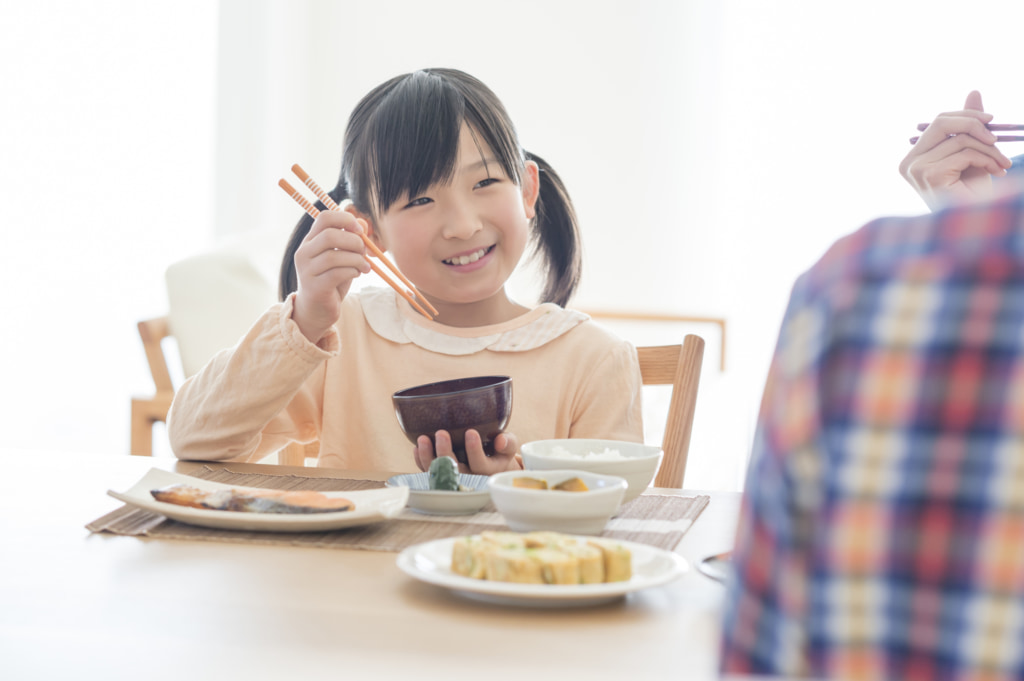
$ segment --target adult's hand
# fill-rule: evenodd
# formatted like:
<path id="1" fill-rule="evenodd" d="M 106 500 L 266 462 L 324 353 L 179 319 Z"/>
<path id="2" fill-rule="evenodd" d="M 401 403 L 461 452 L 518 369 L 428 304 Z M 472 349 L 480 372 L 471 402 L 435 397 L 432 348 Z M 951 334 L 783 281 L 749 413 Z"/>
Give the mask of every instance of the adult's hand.
<path id="1" fill-rule="evenodd" d="M 922 134 L 920 138 L 900 164 L 900 173 L 923 198 L 931 210 L 937 210 L 948 204 L 986 200 L 992 196 L 992 176 L 1002 177 L 1013 163 L 995 146 L 996 136 L 985 126 L 994 117 L 984 111 L 980 92 L 973 91 L 967 96 L 963 110 L 940 113 Z"/>

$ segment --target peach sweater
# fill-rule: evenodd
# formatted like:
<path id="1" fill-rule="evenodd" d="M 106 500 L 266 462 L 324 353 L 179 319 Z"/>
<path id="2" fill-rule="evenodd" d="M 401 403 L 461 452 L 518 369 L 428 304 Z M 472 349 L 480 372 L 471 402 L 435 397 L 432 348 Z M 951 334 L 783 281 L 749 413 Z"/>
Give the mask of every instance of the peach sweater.
<path id="1" fill-rule="evenodd" d="M 399 428 L 390 397 L 399 389 L 450 378 L 501 374 L 513 378 L 513 407 L 508 430 L 523 442 L 554 437 L 584 437 L 642 441 L 641 381 L 635 348 L 592 322 L 586 315 L 546 303 L 504 324 L 467 329 L 444 326 L 420 317 L 388 288 L 367 288 L 346 297 L 341 318 L 334 331 L 315 345 L 304 338 L 291 318 L 292 298 L 271 307 L 234 348 L 224 350 L 179 388 L 167 419 L 172 449 L 182 459 L 255 461 L 293 442 L 320 441 L 318 466 L 402 472 L 416 472 L 412 445 Z"/>

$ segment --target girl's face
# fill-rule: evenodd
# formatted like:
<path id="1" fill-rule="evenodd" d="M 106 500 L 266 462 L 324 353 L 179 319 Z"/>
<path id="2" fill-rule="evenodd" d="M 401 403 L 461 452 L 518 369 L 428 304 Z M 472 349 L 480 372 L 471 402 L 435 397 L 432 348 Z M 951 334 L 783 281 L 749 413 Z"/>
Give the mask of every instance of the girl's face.
<path id="1" fill-rule="evenodd" d="M 399 268 L 441 312 L 438 322 L 457 325 L 497 323 L 513 316 L 503 287 L 524 255 L 539 188 L 538 170 L 535 163 L 529 161 L 522 175 L 522 187 L 507 177 L 492 152 L 463 125 L 454 174 L 450 184 L 435 184 L 419 195 L 401 197 L 377 219 L 377 233 Z"/>

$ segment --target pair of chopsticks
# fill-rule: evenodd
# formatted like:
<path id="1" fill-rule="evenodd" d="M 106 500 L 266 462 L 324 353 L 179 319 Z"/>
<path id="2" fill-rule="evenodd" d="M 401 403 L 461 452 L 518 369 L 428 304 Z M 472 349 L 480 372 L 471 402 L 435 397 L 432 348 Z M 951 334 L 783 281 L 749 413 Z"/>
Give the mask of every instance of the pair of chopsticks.
<path id="1" fill-rule="evenodd" d="M 408 290 L 392 279 L 367 256 L 370 268 L 418 311 L 430 320 L 439 313 L 415 287 L 390 261 L 365 233 L 360 234 L 366 247 L 404 283 Z M 317 197 L 329 210 L 335 211 L 340 210 L 338 204 L 296 163 L 291 169 L 295 174 Z M 319 215 L 320 211 L 285 180 L 280 179 L 278 185 L 314 219 Z M 426 309 L 417 302 L 416 297 L 425 305 Z"/>
<path id="2" fill-rule="evenodd" d="M 986 128 L 994 132 L 1017 131 L 1024 131 L 1024 125 L 1016 124 L 987 124 Z M 1020 135 L 996 135 L 996 142 L 1011 142 L 1024 141 L 1024 136 Z M 917 130 L 922 131 L 926 130 L 930 123 L 922 123 L 917 125 Z M 914 144 L 921 138 L 918 136 L 910 138 L 910 144 Z"/>

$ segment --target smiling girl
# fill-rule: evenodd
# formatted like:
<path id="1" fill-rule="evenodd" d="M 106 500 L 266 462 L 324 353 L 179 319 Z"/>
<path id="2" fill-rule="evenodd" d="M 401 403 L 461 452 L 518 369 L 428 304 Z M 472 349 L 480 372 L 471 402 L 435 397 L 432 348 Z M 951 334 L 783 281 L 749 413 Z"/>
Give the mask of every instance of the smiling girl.
<path id="1" fill-rule="evenodd" d="M 167 421 L 172 447 L 179 459 L 257 460 L 293 442 L 320 441 L 318 465 L 352 469 L 394 471 L 425 470 L 436 456 L 454 456 L 447 432 L 420 438 L 411 455 L 390 403 L 393 392 L 415 385 L 453 378 L 498 374 L 512 376 L 515 402 L 507 431 L 496 438 L 494 455 L 486 455 L 478 432 L 466 434 L 468 472 L 487 474 L 521 466 L 517 453 L 520 442 L 549 438 L 580 437 L 642 441 L 639 368 L 635 348 L 592 323 L 586 315 L 565 308 L 579 282 L 581 254 L 576 216 L 561 180 L 542 159 L 523 150 L 503 105 L 484 84 L 459 70 L 429 69 L 393 78 L 368 93 L 352 112 L 346 132 L 340 177 L 330 194 L 345 211 L 322 211 L 316 219 L 302 218 L 292 233 L 281 268 L 281 302 L 268 310 L 236 346 L 220 353 L 178 390 Z M 434 321 L 423 318 L 389 287 L 366 287 L 350 293 L 353 279 L 370 271 L 360 233 L 367 233 L 439 312 Z M 541 304 L 530 308 L 510 299 L 505 286 L 531 245 L 546 275 Z"/>

